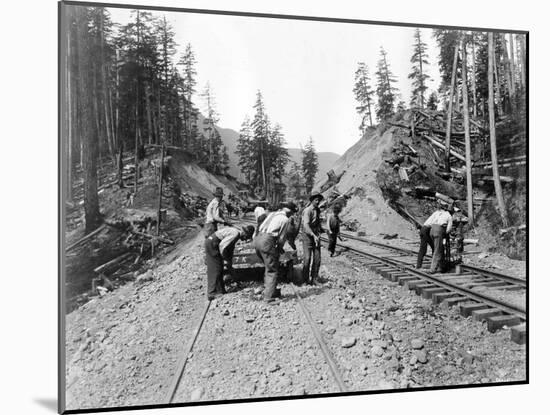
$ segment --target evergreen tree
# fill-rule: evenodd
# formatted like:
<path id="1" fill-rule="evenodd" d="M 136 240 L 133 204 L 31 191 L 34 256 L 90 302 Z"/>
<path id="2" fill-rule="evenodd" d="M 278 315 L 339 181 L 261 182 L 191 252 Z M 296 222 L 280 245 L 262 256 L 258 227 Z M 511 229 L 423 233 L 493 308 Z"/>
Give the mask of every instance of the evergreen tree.
<path id="1" fill-rule="evenodd" d="M 405 111 L 406 109 L 406 103 L 402 100 L 398 102 L 396 109 L 396 113 L 401 113 Z"/>
<path id="2" fill-rule="evenodd" d="M 156 34 L 159 44 L 159 49 L 160 61 L 159 65 L 160 91 L 160 97 L 161 139 L 166 141 L 168 137 L 173 145 L 173 137 L 169 137 L 169 122 L 170 117 L 168 104 L 170 99 L 170 90 L 176 86 L 170 84 L 172 71 L 171 69 L 173 65 L 172 58 L 176 52 L 176 45 L 174 38 L 175 34 L 171 26 L 167 23 L 165 16 L 156 22 Z"/>
<path id="3" fill-rule="evenodd" d="M 219 120 L 219 115 L 216 109 L 215 97 L 208 81 L 201 95 L 204 104 L 203 105 L 205 116 L 203 123 L 203 129 L 205 133 L 207 147 L 205 147 L 206 155 L 206 169 L 213 172 L 219 172 L 219 165 L 221 146 L 221 138 L 215 126 Z"/>
<path id="4" fill-rule="evenodd" d="M 318 158 L 317 154 L 315 150 L 314 143 L 311 136 L 302 151 L 302 170 L 304 175 L 304 179 L 307 193 L 310 194 L 315 183 L 315 178 L 318 171 Z"/>
<path id="5" fill-rule="evenodd" d="M 436 111 L 438 106 L 439 100 L 437 93 L 434 91 L 432 91 L 432 92 L 429 96 L 426 106 L 429 110 L 431 110 Z"/>
<path id="6" fill-rule="evenodd" d="M 359 105 L 356 108 L 357 112 L 362 116 L 359 128 L 362 136 L 366 132 L 367 126 L 367 118 L 368 116 L 369 126 L 372 127 L 372 114 L 371 105 L 373 101 L 372 96 L 374 93 L 370 86 L 370 80 L 368 66 L 363 62 L 359 62 L 358 67 L 355 73 L 355 85 L 353 91 L 355 95 L 355 98 Z"/>
<path id="7" fill-rule="evenodd" d="M 289 181 L 289 196 L 294 199 L 299 199 L 302 195 L 301 190 L 305 184 L 304 181 L 304 176 L 303 172 L 300 167 L 297 163 L 293 161 L 288 175 Z"/>
<path id="8" fill-rule="evenodd" d="M 253 139 L 253 148 L 252 156 L 254 160 L 254 170 L 255 176 L 254 176 L 256 187 L 260 188 L 262 192 L 267 193 L 267 191 L 269 176 L 267 158 L 268 154 L 269 124 L 263 101 L 262 95 L 260 91 L 257 91 L 256 102 L 253 108 L 256 110 L 251 126 Z"/>
<path id="9" fill-rule="evenodd" d="M 439 47 L 439 57 L 438 64 L 441 76 L 441 84 L 438 91 L 443 95 L 447 95 L 451 82 L 455 47 L 461 36 L 461 31 L 446 29 L 435 29 L 433 35 Z M 457 68 L 461 67 L 460 55 L 457 62 Z"/>
<path id="10" fill-rule="evenodd" d="M 381 46 L 380 51 L 381 57 L 378 62 L 376 75 L 377 79 L 377 86 L 376 91 L 378 99 L 376 114 L 379 120 L 385 120 L 390 118 L 394 113 L 394 108 L 396 97 L 397 88 L 393 87 L 393 85 L 396 81 L 394 76 L 389 67 L 387 60 L 387 53 Z"/>
<path id="11" fill-rule="evenodd" d="M 227 151 L 227 147 L 224 145 L 222 148 L 221 166 L 223 175 L 228 175 L 230 167 L 230 163 L 229 156 Z"/>
<path id="12" fill-rule="evenodd" d="M 272 166 L 272 177 L 281 183 L 284 175 L 286 166 L 289 160 L 289 156 L 288 151 L 285 147 L 286 143 L 280 124 L 276 124 L 270 131 L 269 149 L 270 148 L 269 154 L 271 161 L 270 166 Z"/>
<path id="13" fill-rule="evenodd" d="M 245 178 L 247 183 L 252 184 L 252 180 L 255 165 L 253 157 L 253 150 L 254 152 L 250 121 L 247 116 L 241 126 L 236 152 L 239 157 L 238 165 L 242 174 Z"/>
<path id="14" fill-rule="evenodd" d="M 182 94 L 181 101 L 183 129 L 183 135 L 182 144 L 184 148 L 192 150 L 192 143 L 197 139 L 192 134 L 192 126 L 193 118 L 197 115 L 197 111 L 192 102 L 192 98 L 195 92 L 196 82 L 196 77 L 197 73 L 195 68 L 196 60 L 191 44 L 187 44 L 184 54 L 181 57 L 178 63 L 182 69 L 182 76 L 180 89 Z"/>
<path id="15" fill-rule="evenodd" d="M 422 41 L 421 36 L 420 29 L 416 29 L 414 36 L 413 54 L 411 58 L 411 63 L 413 64 L 412 71 L 408 76 L 408 78 L 413 80 L 413 87 L 411 101 L 411 105 L 418 106 L 424 108 L 425 97 L 424 96 L 427 89 L 426 81 L 431 77 L 425 73 L 425 68 L 428 64 L 427 57 L 428 59 L 427 51 L 427 45 Z"/>

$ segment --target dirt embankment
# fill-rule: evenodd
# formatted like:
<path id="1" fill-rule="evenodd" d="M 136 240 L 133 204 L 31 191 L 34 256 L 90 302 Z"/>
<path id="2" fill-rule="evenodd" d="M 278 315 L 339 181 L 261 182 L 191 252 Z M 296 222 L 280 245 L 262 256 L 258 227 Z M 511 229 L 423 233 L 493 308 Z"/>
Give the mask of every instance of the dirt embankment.
<path id="1" fill-rule="evenodd" d="M 66 290 L 67 312 L 95 297 L 133 280 L 141 273 L 154 267 L 180 245 L 200 231 L 198 223 L 203 219 L 206 207 L 216 187 L 222 187 L 226 195 L 238 195 L 235 182 L 226 177 L 213 175 L 192 162 L 189 156 L 181 152 L 169 151 L 165 159 L 164 170 L 160 235 L 156 235 L 159 194 L 159 173 L 160 159 L 158 150 L 149 150 L 141 162 L 137 194 L 133 192 L 135 170 L 131 155 L 127 154 L 124 171 L 125 185 L 121 188 L 117 183 L 117 171 L 111 164 L 104 164 L 101 170 L 101 190 L 99 194 L 100 210 L 106 224 L 96 235 L 68 252 L 66 258 Z M 75 191 L 76 196 L 67 214 L 66 247 L 84 237 L 84 218 L 83 203 L 77 199 L 82 194 Z M 77 190 L 83 180 L 77 178 L 74 185 Z M 111 265 L 98 268 L 113 261 Z"/>
<path id="2" fill-rule="evenodd" d="M 344 172 L 337 185 L 329 189 L 324 193 L 327 197 L 338 193 L 351 195 L 341 215 L 344 222 L 351 222 L 358 223 L 357 231 L 362 231 L 371 236 L 382 234 L 397 234 L 401 237 L 411 239 L 417 238 L 414 226 L 392 209 L 383 193 L 377 180 L 377 172 L 383 165 L 384 154 L 390 151 L 396 142 L 395 133 L 396 128 L 392 127 L 386 130 L 382 128 L 371 129 L 353 146 L 342 155 L 333 166 L 334 174 L 339 175 Z M 324 181 L 316 183 L 318 189 Z"/>
<path id="3" fill-rule="evenodd" d="M 409 127 L 413 119 L 418 123 L 418 114 L 408 111 L 399 114 L 390 122 L 371 129 L 333 165 L 334 177 L 341 176 L 337 184 L 330 187 L 325 180 L 317 182 L 316 189 L 323 188 L 325 197 L 330 201 L 339 195 L 345 206 L 341 216 L 348 230 L 364 232 L 369 236 L 388 234 L 414 240 L 418 238 L 415 223 L 422 223 L 438 206 L 438 200 L 452 199 L 463 212 L 455 215 L 455 219 L 467 223 L 466 182 L 464 164 L 457 158 L 453 158 L 452 173 L 446 173 L 443 167 L 444 152 L 420 131 L 412 135 Z M 484 147 L 487 143 L 484 136 L 477 134 L 473 175 L 474 227 L 464 227 L 465 238 L 478 240 L 480 249 L 489 252 L 500 252 L 514 259 L 525 259 L 526 249 L 526 177 L 525 166 L 514 163 L 505 163 L 500 172 L 510 228 L 503 229 L 496 201 L 490 166 L 490 157 Z M 425 116 L 427 124 L 442 117 L 439 112 Z M 502 138 L 498 143 L 506 150 L 510 144 Z M 459 153 L 460 140 L 455 137 L 453 143 Z M 502 132 L 502 125 L 498 133 L 503 137 L 511 132 Z M 522 136 L 512 129 L 515 134 L 510 141 Z"/>

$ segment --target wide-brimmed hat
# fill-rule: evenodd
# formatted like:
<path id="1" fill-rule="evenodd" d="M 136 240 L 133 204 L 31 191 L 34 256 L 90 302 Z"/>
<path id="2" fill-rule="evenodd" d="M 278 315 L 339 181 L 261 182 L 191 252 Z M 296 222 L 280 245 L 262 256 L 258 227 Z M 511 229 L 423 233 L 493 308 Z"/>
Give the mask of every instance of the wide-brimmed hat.
<path id="1" fill-rule="evenodd" d="M 296 212 L 298 211 L 298 207 L 297 206 L 294 202 L 290 201 L 286 202 L 283 202 L 281 206 L 284 208 L 291 210 L 292 212 Z"/>
<path id="2" fill-rule="evenodd" d="M 247 239 L 251 239 L 253 235 L 255 230 L 254 226 L 250 225 L 246 225 L 242 227 L 242 230 L 245 232 Z"/>
<path id="3" fill-rule="evenodd" d="M 216 187 L 215 191 L 213 193 L 214 196 L 217 197 L 222 197 L 224 196 L 224 192 L 222 187 Z"/>
<path id="4" fill-rule="evenodd" d="M 313 192 L 309 198 L 310 202 L 317 198 L 319 198 L 319 200 L 323 200 L 324 198 L 324 197 L 321 193 L 317 192 Z"/>

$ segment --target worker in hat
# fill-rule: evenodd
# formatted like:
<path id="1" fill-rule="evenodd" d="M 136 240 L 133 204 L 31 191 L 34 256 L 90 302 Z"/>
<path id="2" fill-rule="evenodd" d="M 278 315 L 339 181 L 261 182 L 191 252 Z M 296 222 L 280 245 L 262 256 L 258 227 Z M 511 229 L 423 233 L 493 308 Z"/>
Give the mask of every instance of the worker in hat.
<path id="1" fill-rule="evenodd" d="M 315 284 L 318 277 L 321 259 L 321 249 L 320 236 L 322 232 L 320 217 L 320 212 L 319 205 L 324 198 L 321 193 L 314 193 L 309 197 L 310 203 L 303 211 L 302 215 L 303 251 L 303 271 L 302 280 L 308 284 Z"/>
<path id="2" fill-rule="evenodd" d="M 330 252 L 330 256 L 333 257 L 334 255 L 337 242 L 337 238 L 340 238 L 340 227 L 341 221 L 339 215 L 342 209 L 341 205 L 337 203 L 333 207 L 331 212 L 327 216 L 327 232 L 329 241 L 328 246 L 328 251 Z"/>
<path id="3" fill-rule="evenodd" d="M 225 220 L 223 213 L 223 199 L 224 195 L 223 188 L 217 187 L 213 195 L 214 197 L 207 207 L 206 212 L 206 219 L 204 229 L 205 239 L 211 235 L 218 230 L 218 224 L 230 225 L 230 223 Z"/>
<path id="4" fill-rule="evenodd" d="M 254 246 L 257 256 L 263 261 L 265 266 L 264 285 L 264 300 L 271 303 L 275 298 L 280 297 L 280 290 L 276 288 L 279 269 L 279 261 L 280 255 L 284 252 L 283 248 L 287 238 L 287 232 L 289 224 L 289 218 L 297 209 L 296 205 L 292 202 L 287 202 L 283 204 L 281 209 L 270 213 L 261 224 L 254 239 Z"/>
<path id="5" fill-rule="evenodd" d="M 428 244 L 432 249 L 432 260 L 429 273 L 444 272 L 443 254 L 444 252 L 443 242 L 445 236 L 451 232 L 453 223 L 452 216 L 454 212 L 454 203 L 448 204 L 438 202 L 439 207 L 424 223 L 420 230 L 420 247 L 417 258 L 416 268 L 421 268 L 423 259 L 426 253 Z"/>
<path id="6" fill-rule="evenodd" d="M 254 227 L 251 225 L 247 225 L 240 229 L 232 226 L 228 226 L 216 231 L 205 239 L 205 260 L 207 268 L 207 296 L 208 300 L 212 300 L 225 293 L 225 288 L 223 278 L 223 264 L 224 260 L 228 262 L 228 269 L 232 271 L 232 262 L 235 245 L 240 240 L 250 240 L 254 233 Z"/>

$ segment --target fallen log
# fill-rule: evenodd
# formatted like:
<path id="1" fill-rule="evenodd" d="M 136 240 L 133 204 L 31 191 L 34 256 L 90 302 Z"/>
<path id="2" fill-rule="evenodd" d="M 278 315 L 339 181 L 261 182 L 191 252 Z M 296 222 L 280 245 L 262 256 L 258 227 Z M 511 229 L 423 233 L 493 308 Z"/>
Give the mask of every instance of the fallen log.
<path id="1" fill-rule="evenodd" d="M 500 176 L 500 181 L 503 182 L 510 183 L 515 182 L 515 178 L 507 176 Z M 495 177 L 491 176 L 484 176 L 483 175 L 482 180 L 488 180 L 493 181 Z"/>
<path id="2" fill-rule="evenodd" d="M 106 269 L 114 265 L 116 265 L 122 262 L 129 257 L 129 256 L 133 254 L 130 252 L 126 252 L 121 255 L 113 259 L 106 263 L 99 266 L 94 269 L 94 272 L 99 273 L 103 272 Z"/>
<path id="3" fill-rule="evenodd" d="M 174 245 L 174 241 L 171 240 L 163 237 L 152 235 L 134 230 L 130 230 L 130 232 L 136 235 L 137 235 L 153 239 L 155 239 L 166 244 Z"/>
<path id="4" fill-rule="evenodd" d="M 424 137 L 431 143 L 437 147 L 441 149 L 445 150 L 445 145 L 441 143 L 437 140 L 433 138 L 426 135 L 421 135 Z M 462 161 L 465 162 L 465 157 L 460 154 L 454 150 L 452 149 L 451 148 L 450 153 L 450 154 Z"/>
<path id="5" fill-rule="evenodd" d="M 103 224 L 95 230 L 86 235 L 85 236 L 74 243 L 65 248 L 66 252 L 67 252 L 71 250 L 83 242 L 89 239 L 93 236 L 99 233 L 104 229 L 106 225 L 104 224 Z"/>

